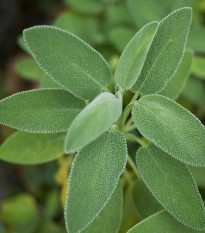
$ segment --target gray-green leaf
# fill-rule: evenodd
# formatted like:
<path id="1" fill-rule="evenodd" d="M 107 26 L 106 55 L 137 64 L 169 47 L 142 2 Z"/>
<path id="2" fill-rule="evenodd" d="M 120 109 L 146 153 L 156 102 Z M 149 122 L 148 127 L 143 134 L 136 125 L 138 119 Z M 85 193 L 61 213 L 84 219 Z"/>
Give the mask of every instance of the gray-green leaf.
<path id="1" fill-rule="evenodd" d="M 205 79 L 205 58 L 203 57 L 195 57 L 193 61 L 192 70 L 192 74 L 202 79 Z"/>
<path id="2" fill-rule="evenodd" d="M 118 131 L 106 132 L 97 139 L 85 147 L 77 154 L 71 169 L 65 212 L 65 219 L 68 233 L 75 233 L 80 232 L 86 228 L 102 210 L 109 200 L 117 185 L 119 178 L 125 167 L 127 159 L 127 150 L 125 137 L 122 133 Z"/>
<path id="3" fill-rule="evenodd" d="M 174 76 L 168 83 L 164 89 L 160 92 L 160 94 L 168 97 L 175 100 L 178 99 L 178 98 L 182 91 L 186 83 L 190 73 L 192 62 L 193 56 L 193 52 L 188 50 L 184 54 L 184 56 L 180 65 L 177 71 Z"/>
<path id="4" fill-rule="evenodd" d="M 66 138 L 65 147 L 65 151 L 68 153 L 74 152 L 79 150 L 89 143 L 94 140 L 110 128 L 113 123 L 120 117 L 122 110 L 122 102 L 120 98 L 118 98 L 112 94 L 104 92 L 100 95 L 88 105 L 86 107 L 75 119 L 72 123 L 68 131 Z"/>
<path id="5" fill-rule="evenodd" d="M 21 92 L 8 97 L 0 101 L 0 123 L 7 126 L 20 130 L 28 132 L 37 133 L 49 133 L 62 132 L 67 131 L 72 121 L 85 106 L 85 102 L 79 99 L 71 94 L 67 91 L 62 89 L 38 89 L 29 91 Z"/>
<path id="6" fill-rule="evenodd" d="M 137 81 L 132 88 L 132 92 L 141 91 L 142 95 L 148 94 L 157 93 L 163 89 L 167 83 L 174 75 L 182 59 L 184 52 L 187 38 L 191 22 L 191 8 L 186 7 L 177 10 L 172 13 L 165 18 L 160 22 L 159 27 L 150 49 L 147 56 L 144 66 L 140 75 Z"/>
<path id="7" fill-rule="evenodd" d="M 186 165 L 179 161 L 171 157 L 167 154 L 155 146 L 151 142 L 147 148 L 140 148 L 137 153 L 136 158 L 138 169 L 143 180 L 152 193 L 155 197 L 160 203 L 172 216 L 185 225 L 194 229 L 201 230 L 205 230 L 205 211 L 204 204 L 201 197 L 199 193 L 195 182 L 191 174 Z"/>
<path id="8" fill-rule="evenodd" d="M 194 230 L 192 229 L 187 227 L 181 223 L 175 220 L 167 211 L 163 210 L 153 215 L 141 222 L 137 224 L 128 231 L 128 233 L 151 233 L 149 232 L 158 233 L 196 233 L 205 232 L 203 231 Z"/>
<path id="9" fill-rule="evenodd" d="M 0 159 L 9 162 L 20 164 L 35 164 L 44 163 L 55 159 L 63 155 L 64 151 L 64 144 L 65 134 L 31 134 L 23 132 L 17 132 L 8 137 L 4 143 L 0 147 Z"/>
<path id="10" fill-rule="evenodd" d="M 119 229 L 122 217 L 123 193 L 122 186 L 120 182 L 119 183 L 116 189 L 112 195 L 110 199 L 104 208 L 101 212 L 95 219 L 82 233 L 103 233 L 107 232 L 111 233 L 115 233 L 119 231 Z"/>
<path id="11" fill-rule="evenodd" d="M 123 52 L 121 56 L 118 64 L 116 69 L 115 78 L 116 81 L 123 89 L 128 90 L 134 85 L 138 78 L 140 74 L 144 64 L 146 57 L 158 28 L 158 22 L 153 22 L 146 25 L 139 31 L 137 33 L 130 41 Z"/>
<path id="12" fill-rule="evenodd" d="M 174 101 L 166 97 L 155 94 L 142 97 L 134 106 L 132 112 L 133 119 L 136 126 L 140 133 L 160 148 L 175 158 L 181 161 L 190 165 L 197 166 L 205 166 L 205 129 L 201 122 L 190 112 Z"/>
<path id="13" fill-rule="evenodd" d="M 54 80 L 74 95 L 82 99 L 92 99 L 102 92 L 102 91 L 109 83 L 111 79 L 111 71 L 109 66 L 102 56 L 95 50 L 76 36 L 68 32 L 52 26 L 38 26 L 25 30 L 24 31 L 24 39 L 31 53 L 41 68 Z"/>

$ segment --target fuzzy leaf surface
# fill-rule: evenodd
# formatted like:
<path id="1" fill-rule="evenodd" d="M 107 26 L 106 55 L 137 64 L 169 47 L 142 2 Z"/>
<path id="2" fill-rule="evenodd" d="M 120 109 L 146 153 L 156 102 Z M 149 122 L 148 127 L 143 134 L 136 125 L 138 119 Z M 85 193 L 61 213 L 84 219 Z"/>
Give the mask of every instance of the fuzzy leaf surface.
<path id="1" fill-rule="evenodd" d="M 8 97 L 0 101 L 0 123 L 7 126 L 23 131 L 35 133 L 49 133 L 62 132 L 67 131 L 72 121 L 85 106 L 85 102 L 79 99 L 71 94 L 67 91 L 62 89 L 37 89 L 35 90 L 27 91 L 18 93 Z"/>
<path id="2" fill-rule="evenodd" d="M 180 222 L 191 228 L 198 230 L 205 230 L 205 211 L 204 204 L 197 188 L 197 186 L 191 174 L 186 165 L 179 161 L 171 157 L 153 144 L 151 142 L 147 148 L 140 148 L 137 153 L 136 158 L 138 169 L 143 180 L 152 193 L 162 206 L 175 218 Z"/>
<path id="3" fill-rule="evenodd" d="M 144 219 L 157 212 L 163 209 L 162 208 L 162 207 L 158 202 L 153 196 L 142 180 L 137 180 L 134 185 L 133 190 L 133 199 L 138 216 L 142 219 Z"/>
<path id="4" fill-rule="evenodd" d="M 191 8 L 186 7 L 177 10 L 173 12 L 165 18 L 160 22 L 158 30 L 152 44 L 147 56 L 144 66 L 140 75 L 137 81 L 133 87 L 132 86 L 132 91 L 135 92 L 140 90 L 142 95 L 157 93 L 163 89 L 167 83 L 174 75 L 182 59 L 184 52 L 188 35 L 191 22 L 191 18 L 192 12 Z"/>
<path id="5" fill-rule="evenodd" d="M 142 97 L 134 106 L 132 110 L 132 114 L 135 125 L 142 135 L 152 142 L 157 146 L 175 158 L 181 161 L 190 165 L 197 166 L 205 166 L 205 146 L 203 142 L 205 141 L 205 129 L 201 122 L 190 112 L 174 101 L 166 97 L 155 94 Z"/>
<path id="6" fill-rule="evenodd" d="M 175 220 L 167 211 L 163 210 L 153 215 L 137 224 L 128 231 L 128 233 L 148 233 L 152 232 L 157 233 L 196 233 L 205 232 L 192 229 L 187 227 L 181 223 Z"/>
<path id="7" fill-rule="evenodd" d="M 68 131 L 66 138 L 65 149 L 66 153 L 71 153 L 79 150 L 89 143 L 94 140 L 110 128 L 113 123 L 120 117 L 122 110 L 122 102 L 120 98 L 118 98 L 112 94 L 104 92 L 102 93 L 94 100 L 88 105 L 86 107 L 75 119 L 72 123 Z"/>
<path id="8" fill-rule="evenodd" d="M 111 233 L 115 233 L 119 231 L 120 223 L 121 223 L 122 215 L 123 193 L 122 186 L 119 182 L 117 187 L 110 199 L 104 208 L 101 212 L 95 219 L 86 229 L 81 232 L 84 233 L 103 233 L 107 232 Z"/>
<path id="9" fill-rule="evenodd" d="M 184 56 L 177 71 L 173 77 L 168 83 L 164 89 L 160 92 L 160 94 L 175 100 L 178 99 L 178 98 L 182 91 L 184 87 L 185 86 L 191 70 L 192 61 L 193 57 L 193 52 L 188 50 L 184 54 Z"/>
<path id="10" fill-rule="evenodd" d="M 0 159 L 5 161 L 14 163 L 19 164 L 35 164 L 44 163 L 56 159 L 64 154 L 64 144 L 65 134 L 37 134 L 21 132 L 16 132 L 6 139 L 4 143 L 0 147 Z"/>
<path id="11" fill-rule="evenodd" d="M 153 22 L 146 25 L 139 31 L 136 34 L 130 41 L 123 52 L 118 63 L 115 74 L 115 79 L 118 84 L 124 89 L 127 90 L 131 88 L 135 83 L 140 74 L 144 64 L 146 57 L 158 28 L 158 22 Z"/>
<path id="12" fill-rule="evenodd" d="M 76 36 L 68 32 L 58 28 L 50 26 L 37 26 L 24 30 L 24 39 L 30 52 L 39 65 L 51 78 L 74 95 L 84 100 L 93 99 L 102 92 L 102 89 L 108 85 L 111 79 L 111 71 L 109 65 L 101 55 L 95 50 L 79 38 Z"/>
<path id="13" fill-rule="evenodd" d="M 65 219 L 68 233 L 76 233 L 85 229 L 103 209 L 108 202 L 118 183 L 119 178 L 125 167 L 127 159 L 127 153 L 126 140 L 123 134 L 118 131 L 113 132 L 106 132 L 97 139 L 86 146 L 77 154 L 72 166 L 70 174 L 65 213 Z M 86 176 L 86 182 L 84 181 Z"/>

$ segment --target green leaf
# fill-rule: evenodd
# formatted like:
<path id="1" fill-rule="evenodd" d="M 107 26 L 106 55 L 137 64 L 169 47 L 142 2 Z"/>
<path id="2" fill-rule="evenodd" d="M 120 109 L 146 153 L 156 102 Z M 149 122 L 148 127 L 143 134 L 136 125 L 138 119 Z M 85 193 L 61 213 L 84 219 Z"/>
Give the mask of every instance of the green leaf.
<path id="1" fill-rule="evenodd" d="M 102 38 L 102 36 L 100 33 L 99 26 L 95 18 L 91 17 L 85 17 L 72 12 L 66 12 L 62 14 L 61 14 L 54 23 L 54 26 L 63 29 L 72 33 L 79 37 L 83 40 L 90 44 L 101 42 Z"/>
<path id="2" fill-rule="evenodd" d="M 69 183 L 65 213 L 66 226 L 69 233 L 75 233 L 80 232 L 86 228 L 102 210 L 108 202 L 117 185 L 119 178 L 125 167 L 127 159 L 127 150 L 125 137 L 122 133 L 118 131 L 106 132 L 97 139 L 85 147 L 77 154 L 71 169 Z M 84 181 L 86 176 L 86 182 Z"/>
<path id="3" fill-rule="evenodd" d="M 203 83 L 203 81 L 195 78 L 194 77 L 190 77 L 187 82 L 185 87 L 182 93 L 183 96 L 188 100 L 193 103 L 195 103 L 199 105 L 204 105 L 205 101 L 205 91 Z"/>
<path id="4" fill-rule="evenodd" d="M 46 75 L 40 68 L 32 58 L 25 58 L 18 60 L 15 66 L 15 69 L 18 74 L 24 78 L 31 80 L 38 81 L 44 78 Z"/>
<path id="5" fill-rule="evenodd" d="M 175 100 L 178 99 L 178 98 L 187 82 L 191 69 L 192 62 L 193 56 L 193 52 L 188 50 L 184 53 L 184 56 L 177 71 L 174 76 L 168 83 L 164 89 L 160 92 L 160 94 L 168 97 Z"/>
<path id="6" fill-rule="evenodd" d="M 104 232 L 115 233 L 119 231 L 119 229 L 120 225 L 122 216 L 123 192 L 121 184 L 120 185 L 120 181 L 116 189 L 112 195 L 109 201 L 101 212 L 95 219 L 82 233 L 106 233 Z"/>
<path id="7" fill-rule="evenodd" d="M 146 57 L 158 28 L 158 22 L 152 22 L 143 27 L 141 30 L 136 33 L 136 34 L 130 41 L 123 52 L 118 63 L 115 74 L 115 79 L 118 84 L 124 89 L 127 90 L 131 88 L 134 85 L 138 78 L 140 74 L 144 64 Z"/>
<path id="8" fill-rule="evenodd" d="M 162 206 L 158 203 L 151 193 L 142 180 L 137 180 L 134 185 L 133 190 L 133 199 L 138 216 L 142 219 L 144 219 L 157 212 L 161 210 L 162 210 Z"/>
<path id="9" fill-rule="evenodd" d="M 58 28 L 50 26 L 37 26 L 26 30 L 24 30 L 24 39 L 31 53 L 39 65 L 51 78 L 74 95 L 82 99 L 92 99 L 102 92 L 102 91 L 109 83 L 111 79 L 111 71 L 109 66 L 102 56 L 95 50 L 83 41 L 74 35 Z"/>
<path id="10" fill-rule="evenodd" d="M 205 187 L 205 167 L 193 167 L 189 166 L 189 168 L 198 186 L 203 187 Z"/>
<path id="11" fill-rule="evenodd" d="M 191 22 L 191 15 L 192 13 L 191 8 L 187 7 L 186 8 L 182 8 L 173 12 L 165 18 L 160 22 L 158 30 L 152 44 L 147 56 L 144 66 L 140 75 L 137 81 L 132 88 L 132 92 L 141 91 L 142 95 L 148 94 L 157 93 L 163 89 L 167 83 L 174 75 L 182 59 L 184 52 L 187 38 Z"/>
<path id="12" fill-rule="evenodd" d="M 65 134 L 32 134 L 21 132 L 17 132 L 8 137 L 4 143 L 0 147 L 0 159 L 5 161 L 14 163 L 19 164 L 37 164 L 47 162 L 55 159 L 64 154 L 64 144 Z"/>
<path id="13" fill-rule="evenodd" d="M 115 48 L 121 53 L 124 49 L 127 44 L 134 35 L 137 32 L 131 28 L 130 28 L 123 26 L 118 26 L 116 27 L 115 27 L 108 32 L 108 38 Z"/>
<path id="14" fill-rule="evenodd" d="M 203 231 L 194 230 L 190 228 L 187 227 L 181 223 L 177 221 L 168 213 L 164 210 L 153 215 L 141 222 L 137 224 L 128 231 L 128 233 L 151 233 L 149 232 L 158 233 L 199 233 Z"/>
<path id="15" fill-rule="evenodd" d="M 132 112 L 133 119 L 136 126 L 142 135 L 152 142 L 157 146 L 175 158 L 181 161 L 190 165 L 197 166 L 205 166 L 205 146 L 203 142 L 205 141 L 205 129 L 201 122 L 190 112 L 174 101 L 166 97 L 154 94 L 142 97 L 134 106 Z"/>
<path id="16" fill-rule="evenodd" d="M 101 2 L 94 0 L 66 0 L 67 4 L 74 10 L 80 13 L 84 14 L 95 15 L 101 13 L 104 9 L 103 4 Z"/>
<path id="17" fill-rule="evenodd" d="M 186 165 L 179 161 L 171 157 L 167 154 L 158 148 L 153 144 L 150 143 L 147 148 L 140 148 L 137 153 L 136 158 L 138 169 L 143 180 L 152 193 L 162 206 L 175 218 L 180 222 L 191 228 L 199 230 L 205 230 L 205 210 L 203 202 L 201 197 L 199 193 L 195 182 L 191 174 Z"/>
<path id="18" fill-rule="evenodd" d="M 194 27 L 190 30 L 190 34 L 188 38 L 187 47 L 194 50 L 195 51 L 201 53 L 205 53 L 205 42 L 204 44 L 205 38 L 205 28 L 203 27 Z"/>
<path id="19" fill-rule="evenodd" d="M 29 51 L 25 43 L 22 35 L 17 38 L 17 43 L 22 50 L 27 53 L 29 53 Z"/>
<path id="20" fill-rule="evenodd" d="M 48 76 L 46 75 L 40 82 L 39 88 L 56 88 L 61 89 L 62 87 L 58 85 L 55 81 Z"/>
<path id="21" fill-rule="evenodd" d="M 21 92 L 8 97 L 0 101 L 0 123 L 7 126 L 20 130 L 28 132 L 37 133 L 49 133 L 62 132 L 67 131 L 72 121 L 85 106 L 85 102 L 77 98 L 65 90 L 59 89 L 38 89 L 29 91 Z"/>
<path id="22" fill-rule="evenodd" d="M 141 27 L 148 23 L 152 21 L 158 21 L 165 17 L 166 15 L 166 11 L 161 7 L 159 3 L 157 5 L 157 2 L 152 0 L 153 1 L 141 0 L 128 0 L 127 2 L 127 6 L 135 24 L 139 27 Z"/>
<path id="23" fill-rule="evenodd" d="M 69 129 L 66 137 L 65 148 L 66 153 L 70 153 L 79 150 L 89 143 L 94 140 L 110 128 L 113 123 L 117 121 L 120 116 L 122 112 L 122 103 L 121 99 L 114 96 L 113 94 L 104 92 L 100 95 L 88 105 L 86 107 L 75 119 L 72 123 Z"/>
<path id="24" fill-rule="evenodd" d="M 193 61 L 192 70 L 191 70 L 193 75 L 194 75 L 202 79 L 205 79 L 205 58 L 203 57 L 195 57 Z"/>

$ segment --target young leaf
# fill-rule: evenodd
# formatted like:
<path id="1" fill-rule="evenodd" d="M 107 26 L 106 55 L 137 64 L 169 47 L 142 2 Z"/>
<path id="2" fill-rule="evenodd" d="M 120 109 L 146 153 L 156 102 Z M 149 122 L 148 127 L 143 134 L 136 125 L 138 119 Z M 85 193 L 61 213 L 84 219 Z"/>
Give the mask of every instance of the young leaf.
<path id="1" fill-rule="evenodd" d="M 118 64 L 116 69 L 115 76 L 116 81 L 123 89 L 127 90 L 131 88 L 135 83 L 137 79 L 140 74 L 142 69 L 148 52 L 158 28 L 158 22 L 152 22 L 143 27 L 131 40 L 126 47 L 121 56 Z"/>
<path id="2" fill-rule="evenodd" d="M 113 94 L 104 92 L 100 95 L 88 105 L 86 107 L 75 119 L 72 123 L 69 129 L 66 137 L 65 148 L 66 153 L 74 152 L 79 150 L 89 143 L 94 140 L 110 128 L 113 123 L 118 119 L 121 114 L 122 110 L 122 103 L 121 99 L 114 96 Z"/>
<path id="3" fill-rule="evenodd" d="M 83 233 L 103 233 L 107 232 L 111 233 L 115 233 L 119 231 L 122 215 L 123 193 L 122 186 L 119 182 L 117 187 L 110 199 L 104 208 L 101 212 L 95 219 L 86 229 L 81 232 Z"/>
<path id="4" fill-rule="evenodd" d="M 187 38 L 191 22 L 191 8 L 187 7 L 176 10 L 165 18 L 160 22 L 159 27 L 150 49 L 147 56 L 144 66 L 140 75 L 137 81 L 132 88 L 132 92 L 141 91 L 142 95 L 148 94 L 157 93 L 164 88 L 168 81 L 172 78 L 176 71 L 182 59 L 184 52 Z"/>
<path id="5" fill-rule="evenodd" d="M 192 229 L 187 227 L 181 223 L 175 220 L 169 213 L 164 210 L 153 215 L 141 222 L 137 224 L 128 231 L 127 233 L 151 233 L 149 232 L 158 233 L 196 233 L 205 232 L 203 231 L 194 230 Z"/>
<path id="6" fill-rule="evenodd" d="M 21 92 L 8 97 L 0 101 L 0 123 L 7 126 L 24 131 L 28 132 L 37 133 L 49 133 L 62 132 L 67 131 L 72 121 L 85 106 L 85 102 L 79 99 L 71 94 L 65 90 L 59 89 L 38 89 L 29 91 Z"/>
<path id="7" fill-rule="evenodd" d="M 127 152 L 126 141 L 123 134 L 117 130 L 113 132 L 106 132 L 97 139 L 85 147 L 77 154 L 71 169 L 65 212 L 65 218 L 67 230 L 70 233 L 75 233 L 80 232 L 86 228 L 102 210 L 107 203 L 115 189 L 119 180 L 119 178 L 125 167 L 127 158 Z"/>
<path id="8" fill-rule="evenodd" d="M 178 98 L 182 91 L 186 83 L 190 73 L 192 62 L 193 56 L 193 52 L 188 50 L 184 53 L 184 56 L 180 65 L 177 71 L 174 76 L 168 83 L 164 89 L 160 92 L 160 94 L 168 97 L 175 100 L 178 99 Z"/>
<path id="9" fill-rule="evenodd" d="M 199 193 L 195 182 L 191 174 L 186 165 L 179 161 L 171 157 L 167 154 L 158 148 L 153 144 L 151 142 L 147 148 L 140 148 L 137 153 L 136 158 L 138 169 L 143 180 L 155 197 L 164 208 L 175 218 L 180 222 L 191 228 L 199 230 L 205 230 L 205 210 L 203 202 L 201 197 Z"/>
<path id="10" fill-rule="evenodd" d="M 39 65 L 51 78 L 74 95 L 82 99 L 92 99 L 102 92 L 102 89 L 109 85 L 111 78 L 111 71 L 109 66 L 102 56 L 95 50 L 76 36 L 70 33 L 55 27 L 49 26 L 37 26 L 26 30 L 24 30 L 24 39 L 29 50 Z"/>
<path id="11" fill-rule="evenodd" d="M 23 77 L 27 79 L 34 80 L 34 81 L 38 81 L 44 78 L 46 75 L 40 68 L 32 58 L 24 58 L 22 59 L 17 61 L 16 66 L 15 64 L 15 69 L 18 74 Z"/>
<path id="12" fill-rule="evenodd" d="M 0 159 L 5 161 L 14 163 L 19 164 L 35 164 L 44 163 L 55 159 L 63 155 L 64 151 L 64 144 L 65 134 L 32 134 L 21 132 L 16 132 L 9 137 L 0 147 Z"/>
<path id="13" fill-rule="evenodd" d="M 142 180 L 137 180 L 133 188 L 133 199 L 138 216 L 142 219 L 144 219 L 157 212 L 163 209 L 162 208 L 162 207 L 153 196 Z"/>
<path id="14" fill-rule="evenodd" d="M 203 142 L 205 141 L 205 129 L 201 122 L 190 112 L 174 101 L 166 97 L 154 94 L 142 97 L 134 106 L 132 112 L 133 119 L 136 126 L 142 135 L 166 152 L 175 158 L 181 161 L 190 165 L 197 166 L 205 166 L 205 146 Z"/>
<path id="15" fill-rule="evenodd" d="M 192 70 L 192 74 L 202 79 L 205 79 L 205 58 L 203 57 L 195 57 L 193 61 Z"/>

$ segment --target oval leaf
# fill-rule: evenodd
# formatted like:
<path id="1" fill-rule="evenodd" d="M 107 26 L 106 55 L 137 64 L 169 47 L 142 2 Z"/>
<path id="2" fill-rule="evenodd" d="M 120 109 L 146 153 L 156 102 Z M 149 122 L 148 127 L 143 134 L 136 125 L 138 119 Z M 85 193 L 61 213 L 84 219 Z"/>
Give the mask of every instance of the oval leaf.
<path id="1" fill-rule="evenodd" d="M 169 81 L 165 88 L 160 92 L 160 94 L 168 97 L 175 100 L 178 99 L 178 98 L 182 91 L 186 83 L 190 73 L 192 62 L 193 56 L 193 52 L 191 51 L 185 51 L 183 59 L 176 73 L 173 78 Z"/>
<path id="2" fill-rule="evenodd" d="M 125 167 L 127 159 L 127 152 L 126 141 L 123 134 L 119 130 L 111 133 L 107 132 L 102 135 L 96 140 L 91 143 L 84 148 L 77 154 L 71 169 L 65 212 L 65 219 L 68 233 L 75 233 L 80 232 L 88 226 L 101 211 L 107 203 L 115 189 L 119 180 L 119 178 Z M 84 181 L 86 176 L 86 182 Z"/>
<path id="3" fill-rule="evenodd" d="M 29 50 L 41 68 L 53 79 L 59 84 L 73 94 L 78 97 L 85 100 L 88 99 L 92 99 L 102 92 L 102 89 L 109 85 L 111 78 L 111 71 L 109 66 L 102 56 L 95 50 L 76 36 L 68 32 L 58 28 L 50 26 L 38 26 L 25 30 L 24 31 L 24 39 Z"/>
<path id="4" fill-rule="evenodd" d="M 95 219 L 82 233 L 106 233 L 104 232 L 115 233 L 119 231 L 119 229 L 120 225 L 122 216 L 123 192 L 121 184 L 120 185 L 120 181 L 115 191 L 106 205 L 102 211 Z"/>
<path id="5" fill-rule="evenodd" d="M 137 224 L 128 231 L 128 233 L 151 233 L 149 232 L 158 233 L 196 233 L 205 232 L 203 231 L 194 230 L 192 229 L 187 227 L 181 223 L 175 220 L 169 213 L 164 210 L 153 215 L 141 222 Z"/>
<path id="6" fill-rule="evenodd" d="M 71 94 L 65 90 L 59 89 L 39 89 L 29 91 L 21 92 L 8 97 L 0 101 L 0 123 L 7 126 L 24 131 L 28 132 L 37 133 L 47 133 L 62 132 L 67 131 L 70 125 L 73 120 L 82 109 L 85 105 L 85 102 L 79 99 Z"/>
<path id="7" fill-rule="evenodd" d="M 123 89 L 127 90 L 131 88 L 135 83 L 140 74 L 142 69 L 148 52 L 158 28 L 158 22 L 152 22 L 143 27 L 131 40 L 126 47 L 121 56 L 118 64 L 116 70 L 115 77 L 116 81 Z"/>
<path id="8" fill-rule="evenodd" d="M 20 164 L 35 164 L 44 163 L 55 159 L 64 154 L 64 144 L 65 134 L 31 134 L 22 132 L 18 132 L 13 134 L 8 138 L 6 140 L 0 147 L 0 159 L 9 162 Z"/>
<path id="9" fill-rule="evenodd" d="M 205 129 L 201 122 L 190 112 L 174 101 L 166 97 L 154 94 L 153 95 L 143 96 L 134 106 L 132 112 L 133 119 L 136 126 L 140 133 L 160 148 L 175 158 L 185 163 L 195 166 L 205 166 L 205 147 L 204 143 L 205 139 Z"/>
<path id="10" fill-rule="evenodd" d="M 179 161 L 174 159 L 164 152 L 158 148 L 153 144 L 149 144 L 148 148 L 140 148 L 137 153 L 136 158 L 137 163 L 140 174 L 143 180 L 155 197 L 163 207 L 179 221 L 191 228 L 199 230 L 205 230 L 205 210 L 203 202 L 201 197 L 199 193 L 195 182 L 191 174 L 186 165 Z"/>
<path id="11" fill-rule="evenodd" d="M 122 100 L 109 93 L 102 93 L 94 100 L 76 117 L 68 131 L 66 138 L 65 149 L 66 153 L 71 153 L 81 149 L 87 144 L 94 140 L 110 128 L 113 123 L 118 119 L 121 114 L 122 110 Z"/>
<path id="12" fill-rule="evenodd" d="M 165 18 L 160 22 L 159 27 L 150 49 L 147 56 L 144 66 L 140 75 L 137 81 L 133 87 L 131 91 L 141 91 L 141 94 L 148 94 L 157 93 L 164 88 L 168 81 L 172 78 L 176 71 L 182 59 L 184 52 L 191 22 L 191 8 L 187 7 L 176 10 Z"/>

